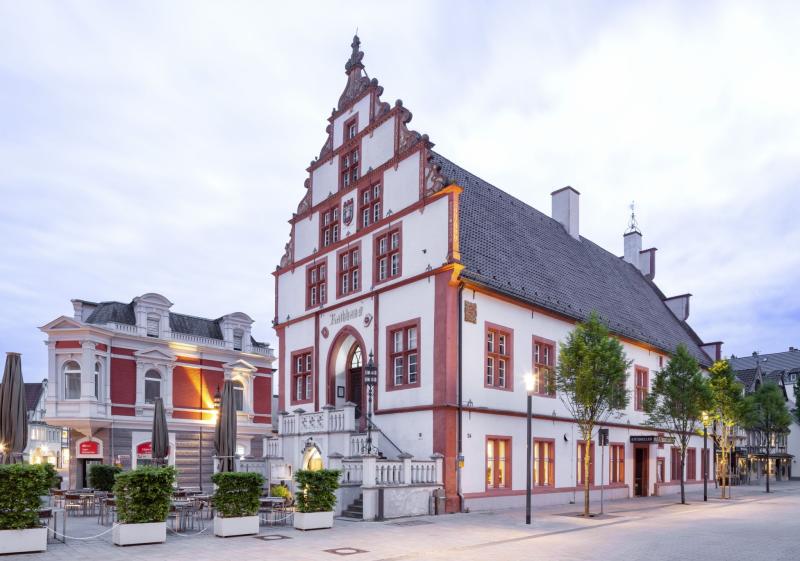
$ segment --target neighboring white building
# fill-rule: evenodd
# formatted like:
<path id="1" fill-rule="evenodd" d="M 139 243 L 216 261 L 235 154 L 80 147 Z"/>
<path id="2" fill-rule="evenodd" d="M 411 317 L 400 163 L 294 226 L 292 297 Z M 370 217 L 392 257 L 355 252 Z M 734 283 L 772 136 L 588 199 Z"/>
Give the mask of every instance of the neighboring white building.
<path id="1" fill-rule="evenodd" d="M 26 462 L 37 464 L 44 463 L 50 463 L 58 468 L 62 468 L 62 428 L 45 423 L 47 387 L 48 381 L 44 379 L 42 382 L 24 383 L 26 403 L 28 414 L 28 443 L 23 456 Z"/>
<path id="2" fill-rule="evenodd" d="M 468 172 L 436 152 L 427 136 L 408 129 L 412 114 L 398 100 L 393 107 L 381 101 L 382 87 L 366 76 L 357 37 L 346 65 L 347 85 L 328 121 L 326 142 L 309 167 L 304 196 L 291 220 L 291 236 L 276 272 L 276 328 L 279 339 L 281 438 L 266 443 L 274 474 L 313 464 L 345 468 L 343 507 L 362 492 L 364 518 L 372 518 L 381 509 L 376 488 L 386 489 L 384 515 L 411 512 L 396 505 L 416 489 L 427 492 L 443 481 L 448 509 L 523 505 L 526 479 L 526 394 L 523 381 L 526 372 L 539 375 L 556 364 L 558 346 L 578 322 L 595 309 L 622 342 L 632 365 L 629 379 L 631 407 L 607 423 L 612 445 L 606 452 L 607 498 L 678 492 L 675 454 L 645 422 L 640 406 L 654 372 L 663 367 L 678 343 L 684 343 L 705 368 L 720 355 L 720 343 L 704 344 L 688 325 L 689 294 L 668 298 L 654 285 L 656 248 L 642 249 L 642 235 L 635 227 L 624 237 L 624 257 L 613 254 L 580 235 L 579 192 L 569 186 L 552 193 L 552 216 L 548 216 Z M 537 503 L 571 501 L 580 482 L 578 456 L 584 444 L 559 397 L 539 391 L 534 399 L 535 490 Z M 378 447 L 385 458 L 361 460 L 367 398 L 363 369 L 372 352 L 378 373 L 374 421 L 379 430 Z M 702 438 L 692 438 L 686 476 L 694 486 L 702 481 Z M 596 451 L 592 478 L 598 491 L 601 477 L 600 450 Z M 433 461 L 434 479 L 410 480 L 408 473 L 428 470 Z"/>

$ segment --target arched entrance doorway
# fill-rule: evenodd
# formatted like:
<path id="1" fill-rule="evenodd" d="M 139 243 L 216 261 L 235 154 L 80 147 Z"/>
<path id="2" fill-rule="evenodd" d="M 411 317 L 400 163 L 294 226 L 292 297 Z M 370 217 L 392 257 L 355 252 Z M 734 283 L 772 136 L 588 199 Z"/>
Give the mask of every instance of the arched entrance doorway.
<path id="1" fill-rule="evenodd" d="M 352 326 L 346 326 L 337 334 L 329 352 L 327 368 L 327 403 L 340 409 L 347 401 L 356 404 L 356 418 L 361 418 L 366 411 L 366 392 L 363 380 L 364 344 L 360 335 Z"/>
<path id="2" fill-rule="evenodd" d="M 323 460 L 319 449 L 315 444 L 307 443 L 306 447 L 303 453 L 303 457 L 301 465 L 303 470 L 308 470 L 315 471 L 323 469 Z"/>

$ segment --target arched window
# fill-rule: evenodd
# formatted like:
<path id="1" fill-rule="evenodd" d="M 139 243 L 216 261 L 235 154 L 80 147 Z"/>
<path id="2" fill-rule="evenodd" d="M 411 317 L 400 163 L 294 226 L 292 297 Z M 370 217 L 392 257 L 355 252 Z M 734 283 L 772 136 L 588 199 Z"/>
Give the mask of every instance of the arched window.
<path id="1" fill-rule="evenodd" d="M 94 393 L 95 399 L 99 399 L 100 393 L 100 387 L 101 369 L 102 367 L 99 361 L 95 363 L 94 374 Z"/>
<path id="2" fill-rule="evenodd" d="M 63 367 L 64 371 L 65 397 L 67 399 L 80 399 L 81 395 L 81 374 L 80 365 L 74 361 L 69 361 Z"/>
<path id="3" fill-rule="evenodd" d="M 156 398 L 161 396 L 161 376 L 159 372 L 155 370 L 148 370 L 145 375 L 144 389 L 145 399 L 145 403 L 153 403 Z"/>
<path id="4" fill-rule="evenodd" d="M 352 352 L 350 364 L 350 369 L 360 368 L 362 365 L 362 355 L 360 347 L 356 346 Z"/>
<path id="5" fill-rule="evenodd" d="M 237 411 L 244 411 L 244 386 L 242 382 L 238 381 L 233 381 L 233 390 L 235 409 Z"/>

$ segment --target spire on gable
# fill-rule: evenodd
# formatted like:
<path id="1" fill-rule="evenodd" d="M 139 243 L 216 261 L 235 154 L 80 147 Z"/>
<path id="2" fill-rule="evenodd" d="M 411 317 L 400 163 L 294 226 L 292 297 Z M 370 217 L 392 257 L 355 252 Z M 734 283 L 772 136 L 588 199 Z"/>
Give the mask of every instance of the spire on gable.
<path id="1" fill-rule="evenodd" d="M 364 53 L 359 50 L 360 46 L 360 40 L 358 35 L 354 35 L 351 45 L 352 50 L 351 55 L 345 66 L 346 73 L 349 75 L 352 71 L 358 67 L 363 70 L 364 68 L 363 64 L 361 63 Z"/>
<path id="2" fill-rule="evenodd" d="M 351 45 L 351 54 L 345 65 L 345 71 L 348 77 L 347 83 L 344 90 L 339 99 L 336 111 L 340 111 L 347 105 L 359 97 L 370 86 L 371 82 L 365 71 L 362 61 L 364 54 L 360 49 L 360 40 L 358 35 L 354 35 Z M 378 80 L 374 80 L 376 86 Z"/>

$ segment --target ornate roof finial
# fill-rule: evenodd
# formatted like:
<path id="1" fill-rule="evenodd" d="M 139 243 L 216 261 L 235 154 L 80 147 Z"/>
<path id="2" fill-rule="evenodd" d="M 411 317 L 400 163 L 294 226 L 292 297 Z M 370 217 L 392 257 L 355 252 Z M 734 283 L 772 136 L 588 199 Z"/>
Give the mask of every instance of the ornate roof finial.
<path id="1" fill-rule="evenodd" d="M 638 222 L 635 215 L 635 203 L 636 202 L 632 201 L 629 207 L 631 209 L 631 213 L 628 227 L 625 233 L 637 233 L 642 234 L 638 226 Z"/>
<path id="2" fill-rule="evenodd" d="M 351 55 L 345 66 L 346 73 L 349 74 L 354 68 L 358 67 L 364 69 L 363 65 L 361 61 L 364 55 L 364 54 L 360 49 L 360 40 L 356 32 L 353 38 L 351 45 L 352 50 Z"/>

